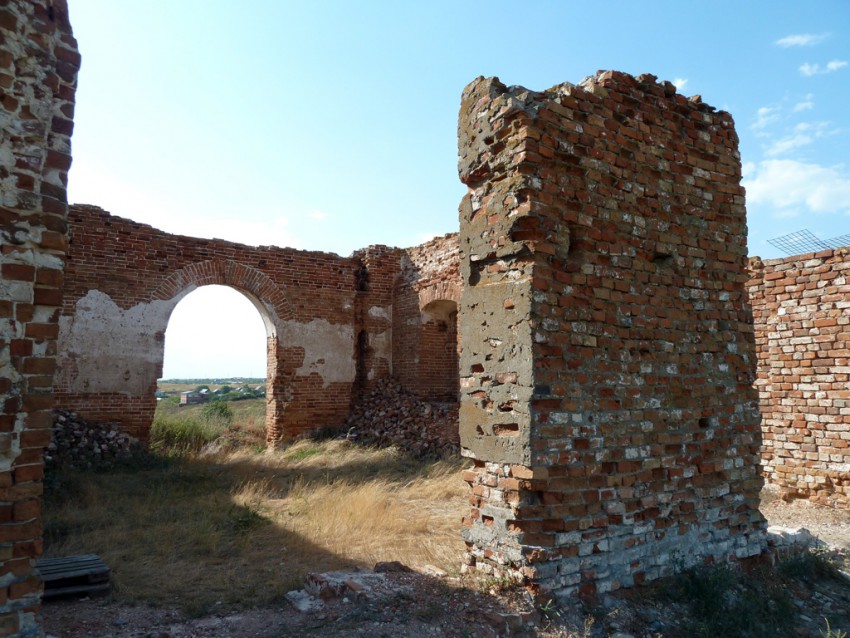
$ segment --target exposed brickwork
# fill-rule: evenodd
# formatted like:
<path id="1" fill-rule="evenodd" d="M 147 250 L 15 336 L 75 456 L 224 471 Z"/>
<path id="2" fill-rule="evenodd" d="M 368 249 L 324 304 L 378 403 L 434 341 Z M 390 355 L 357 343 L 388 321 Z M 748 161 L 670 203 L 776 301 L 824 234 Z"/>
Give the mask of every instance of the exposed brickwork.
<path id="1" fill-rule="evenodd" d="M 759 364 L 756 385 L 759 391 L 763 434 L 762 469 L 766 480 L 779 486 L 787 496 L 808 498 L 820 504 L 850 509 L 850 313 L 850 280 L 850 248 L 762 262 L 758 257 L 750 260 L 751 276 L 748 286 L 755 322 L 756 347 Z"/>
<path id="2" fill-rule="evenodd" d="M 456 401 L 458 384 L 457 367 L 457 310 L 462 284 L 459 274 L 459 250 L 457 234 L 451 234 L 436 238 L 422 245 L 403 251 L 393 304 L 393 373 L 407 388 L 428 399 Z"/>
<path id="3" fill-rule="evenodd" d="M 232 285 L 253 301 L 267 325 L 269 440 L 344 421 L 354 399 L 393 373 L 426 398 L 451 398 L 456 391 L 458 306 L 460 311 L 461 444 L 475 465 L 463 476 L 471 486 L 471 511 L 464 524 L 470 565 L 480 570 L 517 573 L 544 592 L 591 594 L 652 580 L 681 563 L 751 557 L 764 546 L 756 459 L 761 441 L 754 389 L 755 339 L 744 292 L 746 227 L 737 140 L 730 115 L 676 94 L 673 84 L 611 72 L 540 94 L 479 78 L 464 91 L 459 124 L 460 174 L 470 191 L 461 205 L 461 232 L 406 250 L 373 245 L 345 259 L 337 255 L 174 236 L 88 206 L 73 207 L 69 244 L 66 195 L 76 73 L 80 63 L 63 0 L 9 0 L 0 6 L 0 80 L 3 135 L 0 141 L 0 320 L 0 636 L 39 636 L 40 581 L 32 566 L 41 549 L 40 503 L 43 448 L 49 440 L 54 395 L 89 418 L 123 422 L 124 428 L 144 438 L 150 425 L 167 321 L 176 303 L 199 285 Z M 765 405 L 764 474 L 793 493 L 843 508 L 849 502 L 847 377 L 845 250 L 754 264 L 749 289 L 756 315 L 761 369 L 757 383 Z"/>
<path id="4" fill-rule="evenodd" d="M 250 247 L 223 241 L 176 236 L 109 214 L 95 207 L 74 205 L 70 213 L 70 240 L 65 295 L 59 338 L 61 353 L 57 378 L 57 397 L 60 405 L 92 420 L 108 420 L 120 423 L 125 430 L 143 439 L 148 433 L 155 407 L 154 392 L 157 378 L 161 376 L 165 329 L 172 309 L 187 294 L 201 285 L 225 284 L 243 292 L 258 308 L 267 326 L 269 355 L 267 434 L 272 441 L 324 425 L 341 425 L 347 417 L 357 373 L 357 335 L 362 330 L 370 351 L 365 378 L 386 374 L 390 367 L 389 322 L 393 274 L 379 270 L 395 263 L 391 250 L 376 246 L 348 259 L 333 254 L 272 247 Z M 357 276 L 365 262 L 370 282 L 366 290 L 357 291 Z"/>
<path id="5" fill-rule="evenodd" d="M 408 375 L 409 389 L 427 398 L 454 398 L 457 385 L 457 343 L 454 305 L 459 296 L 457 237 L 451 235 L 408 250 L 373 245 L 348 257 L 276 247 L 250 247 L 223 241 L 175 236 L 92 207 L 75 205 L 70 212 L 70 244 L 63 311 L 60 319 L 57 394 L 60 405 L 94 421 L 114 421 L 137 437 L 146 438 L 156 405 L 154 391 L 162 369 L 165 331 L 171 311 L 184 296 L 201 285 L 225 284 L 244 292 L 263 316 L 268 334 L 267 436 L 271 442 L 319 427 L 331 427 L 344 423 L 352 402 L 373 388 L 376 380 L 394 374 L 394 360 L 402 361 L 399 370 Z M 404 358 L 411 343 L 415 345 L 415 365 L 407 365 Z M 394 323 L 406 328 L 393 332 Z"/>
<path id="6" fill-rule="evenodd" d="M 0 182 L 0 618 L 0 636 L 42 636 L 37 620 L 42 585 L 33 565 L 42 548 L 40 506 L 43 470 L 42 449 L 49 443 L 53 403 L 52 378 L 55 367 L 58 309 L 60 305 L 66 243 L 67 173 L 71 163 L 70 138 L 72 132 L 76 78 L 80 59 L 72 33 L 64 0 L 10 0 L 0 4 Z"/>
<path id="7" fill-rule="evenodd" d="M 461 445 L 476 466 L 464 476 L 471 486 L 471 513 L 465 521 L 470 563 L 479 569 L 518 572 L 540 588 L 559 595 L 592 594 L 650 580 L 672 570 L 677 558 L 684 564 L 756 555 L 763 548 L 763 520 L 758 510 L 759 419 L 754 388 L 755 360 L 752 318 L 745 305 L 746 227 L 737 138 L 730 115 L 677 94 L 672 83 L 657 83 L 654 77 L 604 72 L 576 87 L 565 83 L 542 94 L 480 78 L 464 90 L 459 123 L 459 172 L 469 191 L 461 205 L 461 272 L 465 285 L 460 307 Z"/>

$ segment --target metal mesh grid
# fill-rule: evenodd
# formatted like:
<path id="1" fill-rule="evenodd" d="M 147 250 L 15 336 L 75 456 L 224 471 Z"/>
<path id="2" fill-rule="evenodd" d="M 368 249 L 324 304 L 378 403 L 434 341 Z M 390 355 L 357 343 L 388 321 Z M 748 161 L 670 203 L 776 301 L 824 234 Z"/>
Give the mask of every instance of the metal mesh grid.
<path id="1" fill-rule="evenodd" d="M 807 229 L 803 229 L 792 233 L 775 238 L 767 240 L 770 244 L 786 253 L 788 255 L 794 255 L 811 252 L 816 252 L 835 249 L 844 246 L 850 245 L 850 235 L 844 235 L 824 240 L 822 240 L 817 237 Z"/>

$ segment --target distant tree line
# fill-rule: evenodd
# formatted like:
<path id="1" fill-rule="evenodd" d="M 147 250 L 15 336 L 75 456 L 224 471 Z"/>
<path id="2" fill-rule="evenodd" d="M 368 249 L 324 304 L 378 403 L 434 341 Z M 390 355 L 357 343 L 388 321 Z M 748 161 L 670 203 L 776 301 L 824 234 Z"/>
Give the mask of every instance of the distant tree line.
<path id="1" fill-rule="evenodd" d="M 208 384 L 200 384 L 195 387 L 196 392 L 206 391 L 210 396 L 210 401 L 215 402 L 222 402 L 243 400 L 247 399 L 262 398 L 266 396 L 265 385 L 258 385 L 254 387 L 245 386 L 233 387 L 227 384 L 222 385 L 218 390 L 211 390 Z"/>

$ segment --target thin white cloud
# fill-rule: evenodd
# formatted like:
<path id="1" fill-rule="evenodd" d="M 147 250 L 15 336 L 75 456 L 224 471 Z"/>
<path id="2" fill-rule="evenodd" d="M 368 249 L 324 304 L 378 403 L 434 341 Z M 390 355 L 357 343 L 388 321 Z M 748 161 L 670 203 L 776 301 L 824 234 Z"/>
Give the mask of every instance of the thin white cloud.
<path id="1" fill-rule="evenodd" d="M 814 109 L 813 94 L 807 94 L 804 100 L 799 102 L 793 106 L 793 112 L 800 112 Z"/>
<path id="2" fill-rule="evenodd" d="M 796 134 L 777 141 L 766 151 L 766 155 L 773 157 L 784 154 L 792 150 L 812 143 L 813 139 L 811 136 L 803 134 Z"/>
<path id="3" fill-rule="evenodd" d="M 830 128 L 829 122 L 801 122 L 794 126 L 792 134 L 776 141 L 766 151 L 766 155 L 772 157 L 784 154 L 794 149 L 811 144 L 816 140 L 836 133 L 836 130 Z"/>
<path id="4" fill-rule="evenodd" d="M 848 65 L 848 61 L 842 60 L 832 60 L 824 67 L 822 67 L 818 64 L 803 63 L 799 68 L 800 73 L 804 76 L 808 77 L 827 74 L 838 70 Z"/>
<path id="5" fill-rule="evenodd" d="M 323 221 L 328 219 L 329 215 L 323 211 L 317 210 L 307 214 L 309 218 L 319 221 Z"/>
<path id="6" fill-rule="evenodd" d="M 768 205 L 774 207 L 774 217 L 786 217 L 798 213 L 837 213 L 850 214 L 850 175 L 843 166 L 828 167 L 787 159 L 773 159 L 760 162 L 754 167 L 749 167 L 748 174 L 743 183 L 747 191 L 747 203 Z"/>
<path id="7" fill-rule="evenodd" d="M 812 46 L 821 42 L 827 38 L 829 34 L 793 34 L 775 41 L 775 44 L 781 47 L 786 48 L 797 46 Z"/>
<path id="8" fill-rule="evenodd" d="M 754 130 L 761 130 L 780 119 L 780 108 L 776 106 L 766 106 L 758 109 L 755 123 L 751 126 Z"/>
<path id="9" fill-rule="evenodd" d="M 688 83 L 688 78 L 675 78 L 672 83 L 680 93 Z"/>

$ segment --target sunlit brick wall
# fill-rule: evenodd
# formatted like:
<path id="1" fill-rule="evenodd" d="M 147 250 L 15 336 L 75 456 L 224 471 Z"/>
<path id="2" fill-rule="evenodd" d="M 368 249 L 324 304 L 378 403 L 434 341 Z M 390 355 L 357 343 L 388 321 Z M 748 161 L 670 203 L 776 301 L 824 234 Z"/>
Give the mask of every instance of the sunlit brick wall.
<path id="1" fill-rule="evenodd" d="M 748 287 L 755 320 L 758 375 L 756 386 L 759 392 L 763 434 L 762 469 L 767 481 L 779 487 L 785 496 L 808 498 L 823 505 L 850 509 L 850 280 L 850 251 L 846 248 L 765 261 L 755 258 L 750 261 L 751 277 Z"/>
<path id="2" fill-rule="evenodd" d="M 407 389 L 426 399 L 456 401 L 458 392 L 457 349 L 457 304 L 460 297 L 459 256 L 458 239 L 456 233 L 437 238 L 418 246 L 401 251 L 401 260 L 394 298 L 393 313 L 393 373 Z"/>
<path id="3" fill-rule="evenodd" d="M 358 365 L 365 365 L 362 376 L 368 379 L 387 374 L 390 366 L 390 325 L 395 259 L 383 254 L 390 250 L 375 246 L 347 259 L 334 254 L 273 247 L 251 247 L 229 242 L 172 235 L 91 206 L 73 205 L 70 212 L 70 239 L 64 306 L 60 318 L 57 399 L 61 407 L 71 409 L 92 420 L 118 422 L 124 430 L 145 439 L 155 411 L 155 385 L 162 372 L 165 333 L 171 311 L 184 296 L 201 285 L 228 285 L 242 292 L 254 303 L 268 328 L 267 435 L 271 442 L 320 427 L 340 426 L 345 422 L 357 385 Z M 370 352 L 368 359 L 358 359 L 357 336 L 363 330 Z M 370 280 L 363 290 L 358 290 L 358 277 Z"/>
<path id="4" fill-rule="evenodd" d="M 679 95 L 672 83 L 606 71 L 575 86 L 565 83 L 542 93 L 503 85 L 496 79 L 477 79 L 463 91 L 459 128 L 459 172 L 469 190 L 460 207 L 461 273 L 465 286 L 460 306 L 461 445 L 475 465 L 465 476 L 470 485 L 470 512 L 465 521 L 470 567 L 489 572 L 518 574 L 538 589 L 561 595 L 590 595 L 652 580 L 683 564 L 754 556 L 762 550 L 764 522 L 759 512 L 759 418 L 754 387 L 755 359 L 752 317 L 746 305 L 746 223 L 738 141 L 731 115 Z"/>
<path id="5" fill-rule="evenodd" d="M 43 449 L 50 441 L 58 313 L 61 306 L 66 241 L 67 175 L 71 160 L 70 139 L 73 127 L 75 87 L 80 57 L 72 34 L 65 0 L 12 0 L 0 4 L 0 128 L 0 356 L 0 576 L 0 636 L 41 636 L 38 618 L 42 582 L 33 569 L 42 547 L 40 505 L 43 471 Z"/>

